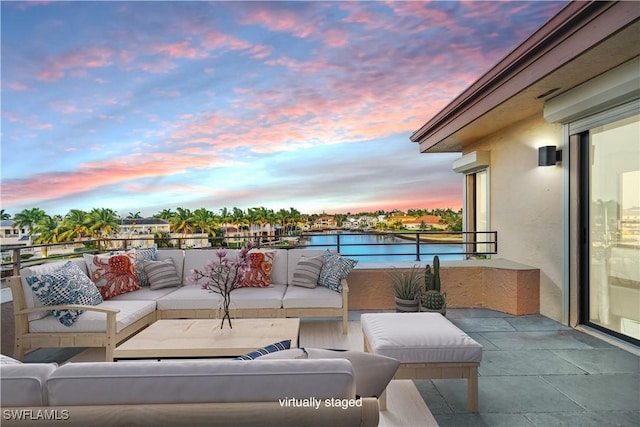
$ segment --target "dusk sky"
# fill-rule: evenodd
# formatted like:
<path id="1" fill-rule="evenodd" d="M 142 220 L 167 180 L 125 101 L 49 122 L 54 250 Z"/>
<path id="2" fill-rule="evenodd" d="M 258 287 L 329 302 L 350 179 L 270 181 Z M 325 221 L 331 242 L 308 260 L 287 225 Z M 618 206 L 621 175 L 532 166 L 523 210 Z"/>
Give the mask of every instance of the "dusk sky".
<path id="1" fill-rule="evenodd" d="M 293 207 L 304 213 L 338 213 L 417 208 L 460 208 L 462 201 L 462 177 L 450 169 L 457 154 L 422 155 L 409 136 L 564 6 L 565 2 L 482 2 L 478 1 L 392 2 L 24 2 L 1 1 L 1 208 L 12 215 L 26 208 L 42 207 L 48 214 L 65 214 L 71 209 L 112 208 L 122 215 L 139 211 L 146 217 L 166 208 L 207 208 L 217 213 L 223 207 L 287 209 Z"/>

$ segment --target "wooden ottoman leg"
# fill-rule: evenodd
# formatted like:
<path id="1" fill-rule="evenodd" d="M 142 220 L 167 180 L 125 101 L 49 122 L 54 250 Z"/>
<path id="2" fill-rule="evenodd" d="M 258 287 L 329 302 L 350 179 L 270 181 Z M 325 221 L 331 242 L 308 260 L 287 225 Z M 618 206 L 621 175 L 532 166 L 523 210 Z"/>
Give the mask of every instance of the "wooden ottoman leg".
<path id="1" fill-rule="evenodd" d="M 469 376 L 467 379 L 468 407 L 471 412 L 478 412 L 479 408 L 478 399 L 478 370 L 477 365 L 473 367 L 469 368 Z"/>
<path id="2" fill-rule="evenodd" d="M 379 403 L 379 410 L 382 411 L 386 411 L 387 409 L 387 396 L 386 398 L 387 393 L 386 388 L 385 389 L 382 393 L 378 399 Z"/>

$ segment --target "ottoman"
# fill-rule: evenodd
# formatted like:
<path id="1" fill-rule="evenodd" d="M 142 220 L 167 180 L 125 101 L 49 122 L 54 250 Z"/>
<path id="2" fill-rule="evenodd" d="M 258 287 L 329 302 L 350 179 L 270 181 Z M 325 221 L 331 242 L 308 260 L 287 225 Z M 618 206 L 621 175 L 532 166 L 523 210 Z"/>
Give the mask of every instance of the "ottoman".
<path id="1" fill-rule="evenodd" d="M 482 346 L 439 313 L 366 313 L 361 315 L 361 324 L 363 331 L 365 351 L 398 359 L 401 363 L 393 379 L 467 379 L 467 402 L 469 411 L 478 412 L 478 370 L 482 357 Z M 386 409 L 386 394 L 380 397 L 380 410 Z"/>

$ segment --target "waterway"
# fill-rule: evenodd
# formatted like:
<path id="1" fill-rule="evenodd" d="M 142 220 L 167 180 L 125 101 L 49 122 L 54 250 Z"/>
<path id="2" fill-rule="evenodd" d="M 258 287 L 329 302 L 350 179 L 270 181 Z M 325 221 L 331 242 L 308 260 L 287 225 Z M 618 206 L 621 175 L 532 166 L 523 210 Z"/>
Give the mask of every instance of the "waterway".
<path id="1" fill-rule="evenodd" d="M 407 240 L 396 237 L 392 234 L 358 234 L 333 232 L 331 233 L 305 235 L 298 244 L 307 246 L 311 249 L 326 249 L 337 250 L 338 239 L 340 244 L 339 252 L 343 255 L 361 261 L 374 262 L 417 261 L 415 241 Z M 420 262 L 431 262 L 434 255 L 438 255 L 441 260 L 463 260 L 463 247 L 462 243 L 434 242 L 434 243 L 420 243 Z"/>

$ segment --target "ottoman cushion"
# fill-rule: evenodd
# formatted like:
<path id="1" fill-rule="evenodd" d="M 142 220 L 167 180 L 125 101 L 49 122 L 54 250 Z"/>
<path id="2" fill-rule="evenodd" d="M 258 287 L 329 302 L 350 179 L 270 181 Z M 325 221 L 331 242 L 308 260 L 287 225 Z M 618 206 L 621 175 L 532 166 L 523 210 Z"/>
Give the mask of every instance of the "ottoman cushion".
<path id="1" fill-rule="evenodd" d="M 439 313 L 366 313 L 361 315 L 361 325 L 373 352 L 378 354 L 397 359 L 404 363 L 479 363 L 482 358 L 482 346 L 474 340 Z"/>

